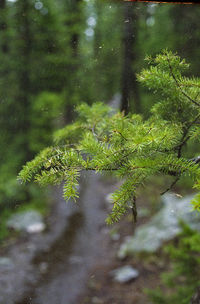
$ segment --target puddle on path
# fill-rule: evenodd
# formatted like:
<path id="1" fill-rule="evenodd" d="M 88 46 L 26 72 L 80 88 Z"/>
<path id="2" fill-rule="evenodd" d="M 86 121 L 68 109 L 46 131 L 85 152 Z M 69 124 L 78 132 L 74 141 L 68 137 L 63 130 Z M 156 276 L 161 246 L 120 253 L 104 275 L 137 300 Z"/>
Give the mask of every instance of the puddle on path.
<path id="1" fill-rule="evenodd" d="M 31 292 L 24 296 L 24 299 L 14 304 L 77 304 L 77 299 L 84 290 L 92 268 L 98 260 L 104 260 L 107 254 L 106 249 L 106 243 L 108 239 L 105 234 L 105 229 L 101 229 L 105 226 L 106 211 L 105 196 L 110 190 L 109 187 L 103 187 L 100 178 L 95 174 L 87 174 L 83 180 L 81 197 L 78 203 L 79 209 L 76 208 L 76 212 L 71 214 L 68 218 L 66 228 L 58 239 L 47 252 L 43 252 L 33 260 L 33 264 L 41 273 L 38 281 L 30 287 Z"/>

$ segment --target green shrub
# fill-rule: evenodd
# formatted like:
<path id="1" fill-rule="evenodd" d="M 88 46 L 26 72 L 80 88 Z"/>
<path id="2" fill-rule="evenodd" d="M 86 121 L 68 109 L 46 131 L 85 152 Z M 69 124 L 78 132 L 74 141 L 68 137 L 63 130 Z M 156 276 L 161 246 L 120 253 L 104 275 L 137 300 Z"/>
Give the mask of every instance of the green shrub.
<path id="1" fill-rule="evenodd" d="M 156 304 L 189 304 L 192 296 L 195 292 L 196 288 L 200 285 L 200 233 L 196 231 L 191 230 L 187 225 L 182 224 L 183 229 L 177 240 L 172 244 L 165 247 L 165 252 L 168 256 L 170 261 L 170 270 L 162 274 L 161 278 L 163 289 L 161 288 L 154 291 L 150 290 L 147 291 L 152 302 Z"/>

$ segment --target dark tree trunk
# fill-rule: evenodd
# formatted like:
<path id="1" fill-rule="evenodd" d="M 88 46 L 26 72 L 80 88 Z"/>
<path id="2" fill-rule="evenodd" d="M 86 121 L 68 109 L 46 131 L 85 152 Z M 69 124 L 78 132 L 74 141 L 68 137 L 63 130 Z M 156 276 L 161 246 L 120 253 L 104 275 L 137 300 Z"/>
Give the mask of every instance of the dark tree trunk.
<path id="1" fill-rule="evenodd" d="M 8 51 L 8 43 L 6 33 L 7 28 L 6 15 L 6 0 L 0 0 L 0 46 L 1 50 L 3 53 L 7 53 Z"/>
<path id="2" fill-rule="evenodd" d="M 79 89 L 79 85 L 78 72 L 80 68 L 80 64 L 79 47 L 80 37 L 82 18 L 82 9 L 81 11 L 82 0 L 70 0 L 66 9 L 68 10 L 69 18 L 66 22 L 66 26 L 68 27 L 68 31 L 70 36 L 71 60 L 70 65 L 70 77 L 68 78 L 67 89 L 68 92 L 70 96 L 70 99 L 73 100 L 74 96 L 78 96 L 77 92 Z M 70 104 L 68 99 L 66 103 L 66 108 L 64 116 L 64 121 L 66 124 L 71 122 L 73 118 L 73 108 L 74 104 Z"/>
<path id="3" fill-rule="evenodd" d="M 25 158 L 28 161 L 32 156 L 29 147 L 28 141 L 29 141 L 28 135 L 30 127 L 30 100 L 31 90 L 30 71 L 31 57 L 30 59 L 32 48 L 32 37 L 30 28 L 31 16 L 31 6 L 29 0 L 20 0 L 18 4 L 17 11 L 17 22 L 18 40 L 17 51 L 18 55 L 18 59 L 20 63 L 18 66 L 18 94 L 17 98 L 18 108 L 20 111 L 20 119 L 18 118 L 17 126 L 17 130 L 23 139 L 21 143 L 22 147 L 20 147 L 24 150 Z"/>
<path id="4" fill-rule="evenodd" d="M 199 289 L 197 289 L 195 294 L 193 296 L 191 300 L 191 304 L 200 304 L 200 287 L 197 288 Z"/>
<path id="5" fill-rule="evenodd" d="M 94 54 L 95 60 L 98 60 L 99 52 L 100 49 L 98 48 L 101 46 L 102 42 L 102 36 L 99 24 L 97 24 L 99 25 L 95 27 L 94 40 Z M 100 1 L 96 1 L 95 3 L 95 7 L 96 11 L 97 21 L 99 20 L 102 14 L 102 3 L 101 5 Z"/>
<path id="6" fill-rule="evenodd" d="M 187 59 L 187 61 L 191 63 L 192 71 L 192 75 L 199 77 L 200 73 L 199 72 L 200 67 L 199 60 L 200 59 L 199 52 L 200 39 L 199 30 L 199 21 L 200 7 L 196 7 L 195 9 L 189 5 L 176 5 L 171 7 L 170 14 L 172 20 L 174 41 L 173 42 L 175 51 L 177 51 L 180 56 Z"/>
<path id="7" fill-rule="evenodd" d="M 80 31 L 78 28 L 81 22 L 81 10 L 80 5 L 81 7 L 81 1 L 83 0 L 72 0 L 71 2 L 72 8 L 71 6 L 72 16 L 72 22 L 71 26 L 72 24 L 73 28 L 75 23 L 77 26 L 77 27 L 72 33 L 71 39 L 71 43 L 72 53 L 74 57 L 77 57 L 78 55 L 78 50 L 80 38 Z"/>
<path id="8" fill-rule="evenodd" d="M 135 64 L 137 56 L 136 55 L 136 42 L 138 22 L 138 17 L 137 15 L 136 6 L 129 2 L 125 2 L 123 5 L 124 12 L 124 16 L 123 43 L 124 51 L 123 56 L 122 79 L 122 83 L 121 87 L 122 93 L 122 101 L 121 110 L 127 114 L 130 109 L 130 102 L 133 101 L 133 107 L 135 112 L 140 112 L 140 102 L 139 97 L 138 86 L 135 73 L 136 73 Z"/>

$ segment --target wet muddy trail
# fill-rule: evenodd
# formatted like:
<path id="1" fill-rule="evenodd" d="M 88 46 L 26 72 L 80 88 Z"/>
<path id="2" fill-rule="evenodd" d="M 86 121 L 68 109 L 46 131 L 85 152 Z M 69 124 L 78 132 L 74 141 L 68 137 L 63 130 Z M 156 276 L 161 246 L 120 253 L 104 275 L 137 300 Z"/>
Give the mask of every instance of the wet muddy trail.
<path id="1" fill-rule="evenodd" d="M 92 172 L 82 173 L 80 188 L 80 198 L 76 204 L 70 201 L 67 204 L 62 197 L 62 191 L 61 187 L 54 190 L 50 199 L 54 202 L 52 206 L 50 214 L 46 217 L 47 230 L 43 233 L 29 235 L 25 234 L 20 236 L 20 238 L 9 241 L 5 248 L 0 248 L 0 256 L 4 257 L 8 260 L 5 265 L 0 265 L 0 304 L 75 304 L 79 303 L 87 288 L 88 280 L 94 275 L 91 272 L 97 264 L 108 265 L 113 256 L 113 250 L 109 249 L 110 243 L 109 229 L 105 222 L 109 207 L 105 199 L 107 194 L 113 191 L 115 187 L 113 183 Z M 119 108 L 120 100 L 120 96 L 116 95 L 110 103 L 114 110 Z"/>
<path id="2" fill-rule="evenodd" d="M 105 224 L 105 220 L 107 213 L 107 205 L 105 202 L 105 196 L 111 191 L 112 185 L 107 185 L 97 174 L 85 174 L 82 178 L 80 193 L 80 198 L 77 204 L 71 203 L 67 204 L 62 198 L 62 194 L 60 190 L 56 195 L 60 210 L 61 215 L 67 212 L 65 224 L 58 238 L 49 246 L 43 248 L 32 260 L 32 266 L 34 270 L 38 270 L 37 274 L 34 279 L 27 283 L 26 291 L 18 301 L 11 303 L 16 304 L 77 304 L 77 300 L 81 293 L 83 293 L 92 268 L 96 263 L 108 259 L 107 244 L 109 240 L 108 229 Z M 51 225 L 60 225 L 53 218 Z M 59 221 L 59 217 L 56 215 L 57 221 Z"/>

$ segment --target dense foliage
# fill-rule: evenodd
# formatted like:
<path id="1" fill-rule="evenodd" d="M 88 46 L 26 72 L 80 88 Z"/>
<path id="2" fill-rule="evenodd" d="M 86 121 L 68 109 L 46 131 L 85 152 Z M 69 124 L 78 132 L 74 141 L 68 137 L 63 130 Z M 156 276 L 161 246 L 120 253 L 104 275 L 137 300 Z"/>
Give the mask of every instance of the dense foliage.
<path id="1" fill-rule="evenodd" d="M 96 100 L 108 101 L 117 93 L 122 93 L 122 100 L 126 101 L 129 110 L 144 113 L 145 117 L 149 117 L 149 110 L 154 101 L 147 90 L 141 87 L 135 80 L 135 73 L 139 71 L 143 65 L 143 59 L 146 54 L 154 54 L 167 47 L 173 50 L 177 50 L 192 63 L 190 73 L 198 74 L 199 68 L 198 48 L 199 34 L 199 7 L 193 7 L 174 5 L 159 5 L 144 3 L 132 5 L 118 1 L 84 0 L 42 0 L 22 0 L 12 1 L 0 0 L 0 57 L 1 61 L 0 72 L 0 126 L 1 130 L 0 139 L 1 148 L 0 153 L 0 200 L 1 208 L 5 208 L 30 201 L 35 195 L 29 188 L 20 187 L 16 182 L 16 175 L 23 163 L 32 158 L 35 152 L 50 144 L 52 131 L 72 120 L 73 112 L 73 107 L 83 101 L 90 104 Z"/>
<path id="2" fill-rule="evenodd" d="M 190 303 L 191 298 L 195 292 L 196 288 L 199 287 L 200 281 L 200 258 L 199 254 L 200 250 L 200 233 L 192 230 L 188 226 L 182 225 L 183 230 L 176 241 L 172 244 L 166 246 L 165 251 L 170 259 L 170 271 L 166 272 L 162 274 L 162 285 L 165 286 L 165 291 L 160 289 L 154 290 L 155 291 L 149 290 L 147 291 L 153 303 L 158 304 L 169 304 L 167 303 L 175 304 L 179 303 L 182 304 L 186 304 Z"/>
<path id="3" fill-rule="evenodd" d="M 78 197 L 77 184 L 82 170 L 93 170 L 97 172 L 109 171 L 123 181 L 121 187 L 113 193 L 113 209 L 108 218 L 108 224 L 116 221 L 131 207 L 136 218 L 136 200 L 138 188 L 144 184 L 151 176 L 161 174 L 174 176 L 173 186 L 182 175 L 189 175 L 194 181 L 194 187 L 200 189 L 200 178 L 199 157 L 188 158 L 184 150 L 184 146 L 195 139 L 199 139 L 200 102 L 198 97 L 200 88 L 200 80 L 196 78 L 189 78 L 182 75 L 190 66 L 178 56 L 168 51 L 162 53 L 154 58 L 147 58 L 150 65 L 149 69 L 144 69 L 138 76 L 138 80 L 154 92 L 157 101 L 151 110 L 152 114 L 148 120 L 143 120 L 141 115 L 130 114 L 125 116 L 123 112 L 113 113 L 112 109 L 100 103 L 96 103 L 91 106 L 84 104 L 77 107 L 78 117 L 76 121 L 55 133 L 56 145 L 45 149 L 33 160 L 27 164 L 19 174 L 19 179 L 24 182 L 33 179 L 41 185 L 54 184 L 59 184 L 64 180 L 64 195 L 66 199 L 73 198 L 74 200 Z M 196 209 L 200 210 L 200 203 L 198 197 L 193 202 Z"/>

